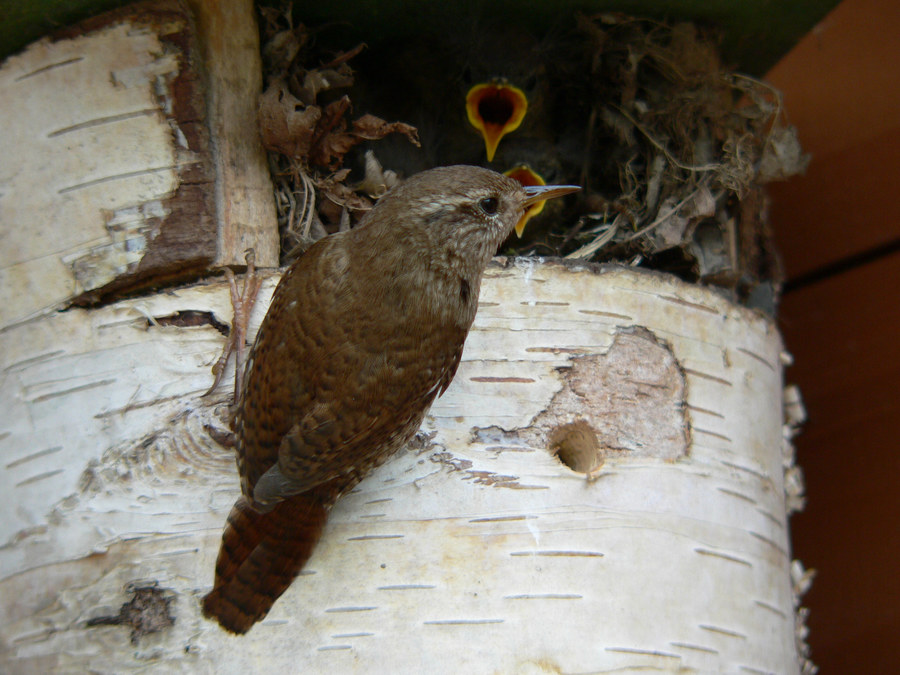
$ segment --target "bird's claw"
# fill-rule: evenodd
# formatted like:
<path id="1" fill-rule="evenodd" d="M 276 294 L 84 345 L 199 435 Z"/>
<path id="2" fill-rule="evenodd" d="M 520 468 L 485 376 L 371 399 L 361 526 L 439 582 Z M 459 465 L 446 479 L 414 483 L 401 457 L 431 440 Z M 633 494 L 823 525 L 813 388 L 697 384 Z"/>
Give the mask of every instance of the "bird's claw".
<path id="1" fill-rule="evenodd" d="M 249 325 L 249 319 L 257 298 L 261 285 L 261 280 L 256 272 L 255 261 L 255 251 L 251 248 L 246 251 L 245 259 L 247 266 L 243 288 L 239 291 L 236 278 L 232 270 L 226 267 L 224 272 L 229 284 L 230 295 L 233 309 L 233 319 L 231 329 L 222 353 L 212 368 L 214 382 L 204 396 L 208 396 L 218 387 L 225 372 L 228 361 L 232 354 L 236 353 L 235 380 L 235 401 L 239 397 L 243 384 L 246 344 L 246 337 Z"/>

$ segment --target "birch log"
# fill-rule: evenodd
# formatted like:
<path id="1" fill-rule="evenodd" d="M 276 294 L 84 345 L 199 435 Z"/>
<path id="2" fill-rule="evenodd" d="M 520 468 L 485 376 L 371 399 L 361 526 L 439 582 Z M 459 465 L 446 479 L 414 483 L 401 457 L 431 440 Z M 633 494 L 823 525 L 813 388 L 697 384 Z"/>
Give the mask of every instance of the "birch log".
<path id="1" fill-rule="evenodd" d="M 785 489 L 781 341 L 771 322 L 708 291 L 658 273 L 523 259 L 491 265 L 484 282 L 478 315 L 454 383 L 433 407 L 416 442 L 370 476 L 337 505 L 309 565 L 264 621 L 243 638 L 228 635 L 200 615 L 199 598 L 210 588 L 222 524 L 239 490 L 232 451 L 217 444 L 232 392 L 202 398 L 224 338 L 216 326 L 231 319 L 227 289 L 220 283 L 206 283 L 92 310 L 73 310 L 15 326 L 0 333 L 4 367 L 0 388 L 3 515 L 0 554 L 0 671 L 22 673 L 80 672 L 529 673 L 618 672 L 797 673 L 799 656 L 795 641 Z M 268 276 L 250 328 L 257 328 L 277 278 Z"/>
<path id="2" fill-rule="evenodd" d="M 74 302 L 84 305 L 178 280 L 195 279 L 217 264 L 243 264 L 245 248 L 253 246 L 260 266 L 277 266 L 279 245 L 271 183 L 254 116 L 261 87 L 261 61 L 252 1 L 193 0 L 192 7 L 206 32 L 197 34 L 191 12 L 179 0 L 156 0 L 134 4 L 88 20 L 35 43 L 0 64 L 0 276 L 0 328 Z"/>

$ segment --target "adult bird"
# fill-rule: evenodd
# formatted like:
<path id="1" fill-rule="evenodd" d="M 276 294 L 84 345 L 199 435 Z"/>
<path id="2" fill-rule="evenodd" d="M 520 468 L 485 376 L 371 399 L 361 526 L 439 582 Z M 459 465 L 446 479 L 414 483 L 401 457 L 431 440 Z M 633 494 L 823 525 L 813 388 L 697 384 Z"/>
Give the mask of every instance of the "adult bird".
<path id="1" fill-rule="evenodd" d="M 532 204 L 580 189 L 572 186 L 524 186 L 510 178 L 481 167 L 455 166 L 427 170 L 408 179 L 382 197 L 356 228 L 321 239 L 293 264 L 280 281 L 247 362 L 244 387 L 238 394 L 235 431 L 242 494 L 229 514 L 217 562 L 214 587 L 203 600 L 203 613 L 233 633 L 244 633 L 263 617 L 304 566 L 322 532 L 331 505 L 412 438 L 433 400 L 447 389 L 455 373 L 475 314 L 482 276 L 487 263 Z"/>

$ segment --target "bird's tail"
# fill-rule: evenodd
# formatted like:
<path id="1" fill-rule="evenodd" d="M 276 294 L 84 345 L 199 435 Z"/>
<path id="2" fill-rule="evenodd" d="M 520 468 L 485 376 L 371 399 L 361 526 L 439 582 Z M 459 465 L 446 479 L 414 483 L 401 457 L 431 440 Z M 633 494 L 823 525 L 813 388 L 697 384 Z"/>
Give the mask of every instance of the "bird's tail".
<path id="1" fill-rule="evenodd" d="M 330 501 L 313 490 L 289 498 L 276 505 L 271 511 L 263 513 L 256 511 L 243 496 L 238 500 L 228 516 L 217 561 L 214 588 L 202 601 L 203 614 L 208 618 L 217 620 L 223 628 L 237 634 L 243 634 L 266 615 L 277 598 L 287 589 L 306 563 L 322 533 Z"/>

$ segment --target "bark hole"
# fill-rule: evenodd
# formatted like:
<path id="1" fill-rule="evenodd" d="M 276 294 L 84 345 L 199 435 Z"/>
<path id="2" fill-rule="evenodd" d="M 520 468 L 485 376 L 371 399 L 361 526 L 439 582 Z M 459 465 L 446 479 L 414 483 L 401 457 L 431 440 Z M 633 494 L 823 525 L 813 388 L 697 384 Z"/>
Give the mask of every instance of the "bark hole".
<path id="1" fill-rule="evenodd" d="M 550 433 L 550 449 L 564 465 L 575 471 L 583 473 L 592 473 L 602 465 L 603 460 L 597 435 L 593 428 L 584 420 L 579 419 L 573 422 L 559 426 Z"/>

